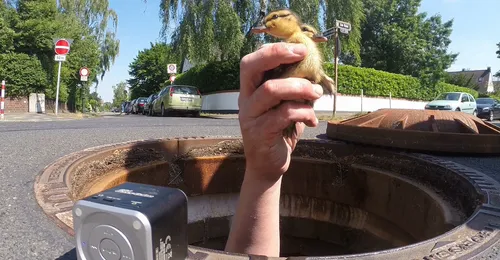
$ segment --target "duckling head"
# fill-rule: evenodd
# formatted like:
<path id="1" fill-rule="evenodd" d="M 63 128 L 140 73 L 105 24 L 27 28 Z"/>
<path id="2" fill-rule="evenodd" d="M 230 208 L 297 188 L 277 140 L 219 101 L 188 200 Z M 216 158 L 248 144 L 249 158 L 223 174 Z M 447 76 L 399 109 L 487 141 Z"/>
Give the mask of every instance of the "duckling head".
<path id="1" fill-rule="evenodd" d="M 252 28 L 252 32 L 256 34 L 262 33 L 266 33 L 278 38 L 287 39 L 291 37 L 296 33 L 301 33 L 301 23 L 300 19 L 296 14 L 289 10 L 284 9 L 280 10 L 274 11 L 265 16 L 260 25 L 258 25 Z"/>
<path id="2" fill-rule="evenodd" d="M 301 27 L 302 32 L 312 39 L 313 39 L 314 42 L 325 42 L 329 40 L 325 37 L 319 34 L 318 33 L 316 29 L 310 25 L 306 24 L 302 24 Z"/>

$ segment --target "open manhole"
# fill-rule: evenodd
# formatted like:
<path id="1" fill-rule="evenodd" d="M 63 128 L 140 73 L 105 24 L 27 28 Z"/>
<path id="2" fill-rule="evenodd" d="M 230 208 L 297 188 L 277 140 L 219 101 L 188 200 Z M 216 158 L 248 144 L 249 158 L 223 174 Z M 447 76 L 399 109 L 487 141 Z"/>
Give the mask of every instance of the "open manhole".
<path id="1" fill-rule="evenodd" d="M 468 259 L 472 256 L 484 254 L 499 237 L 500 193 L 496 182 L 479 172 L 428 156 L 417 154 L 397 153 L 382 149 L 358 146 L 334 141 L 302 140 L 294 153 L 289 171 L 283 178 L 280 215 L 281 245 L 281 258 L 302 259 L 307 256 L 328 259 Z M 72 234 L 71 206 L 79 199 L 115 186 L 126 181 L 181 188 L 188 196 L 188 234 L 191 256 L 196 255 L 196 259 L 249 259 L 244 256 L 223 252 L 244 174 L 245 163 L 241 141 L 237 139 L 169 139 L 145 141 L 86 150 L 63 158 L 46 168 L 39 177 L 35 189 L 40 205 L 59 225 Z"/>
<path id="2" fill-rule="evenodd" d="M 371 113 L 339 122 L 328 122 L 327 136 L 333 139 L 365 144 L 422 151 L 470 154 L 500 154 L 500 127 L 482 120 L 475 116 L 462 112 L 430 110 L 396 109 L 381 109 Z"/>

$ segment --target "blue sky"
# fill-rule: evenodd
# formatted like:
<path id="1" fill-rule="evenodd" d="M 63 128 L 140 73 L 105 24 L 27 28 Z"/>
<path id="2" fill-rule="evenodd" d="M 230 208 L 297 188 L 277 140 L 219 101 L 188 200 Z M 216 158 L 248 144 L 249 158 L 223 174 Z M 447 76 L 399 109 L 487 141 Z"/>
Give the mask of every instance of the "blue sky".
<path id="1" fill-rule="evenodd" d="M 452 41 L 449 50 L 460 53 L 457 60 L 449 70 L 459 70 L 463 68 L 478 69 L 486 69 L 489 65 L 494 72 L 500 70 L 500 59 L 496 58 L 496 43 L 500 42 L 497 26 L 500 22 L 500 17 L 498 13 L 500 6 L 500 0 L 422 0 L 421 11 L 431 15 L 438 13 L 442 15 L 444 21 L 454 19 L 453 32 L 451 36 Z M 161 22 L 159 16 L 159 0 L 147 0 L 147 4 L 140 0 L 110 0 L 110 5 L 117 13 L 119 18 L 117 35 L 120 40 L 120 53 L 111 69 L 106 75 L 98 87 L 98 92 L 105 101 L 112 101 L 113 95 L 112 86 L 129 78 L 128 67 L 139 51 L 149 47 L 151 42 L 160 41 L 159 33 L 161 28 Z"/>

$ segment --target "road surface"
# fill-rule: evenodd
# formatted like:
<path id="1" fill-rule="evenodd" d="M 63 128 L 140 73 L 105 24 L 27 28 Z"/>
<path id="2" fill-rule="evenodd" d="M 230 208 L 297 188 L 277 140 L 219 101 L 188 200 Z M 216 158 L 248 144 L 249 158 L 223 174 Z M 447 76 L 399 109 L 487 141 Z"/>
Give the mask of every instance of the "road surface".
<path id="1" fill-rule="evenodd" d="M 44 214 L 34 198 L 33 186 L 35 177 L 42 169 L 53 161 L 69 153 L 95 146 L 138 139 L 190 136 L 241 136 L 237 119 L 175 118 L 148 117 L 137 115 L 127 116 L 108 116 L 83 120 L 52 122 L 4 122 L 0 124 L 1 147 L 0 152 L 0 227 L 0 259 L 24 260 L 33 259 L 71 259 L 63 255 L 74 248 L 73 238 L 68 235 L 60 229 L 50 220 Z M 479 163 L 482 170 L 493 173 L 499 164 L 498 160 L 486 159 L 457 158 L 458 162 L 473 166 Z M 313 138 L 325 132 L 326 128 L 326 122 L 321 122 L 319 127 L 306 129 L 305 138 Z"/>

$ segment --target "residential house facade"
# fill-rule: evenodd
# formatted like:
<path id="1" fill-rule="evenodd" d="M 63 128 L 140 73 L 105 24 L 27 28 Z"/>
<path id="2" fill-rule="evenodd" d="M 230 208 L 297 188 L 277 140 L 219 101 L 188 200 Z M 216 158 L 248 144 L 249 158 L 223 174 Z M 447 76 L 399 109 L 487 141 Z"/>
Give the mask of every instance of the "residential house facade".
<path id="1" fill-rule="evenodd" d="M 467 70 L 463 69 L 462 71 L 448 72 L 449 75 L 453 77 L 458 77 L 456 76 L 462 77 L 467 80 L 470 80 L 470 83 L 477 86 L 477 92 L 485 94 L 491 93 L 495 91 L 493 80 L 493 74 L 490 66 L 485 70 Z"/>

